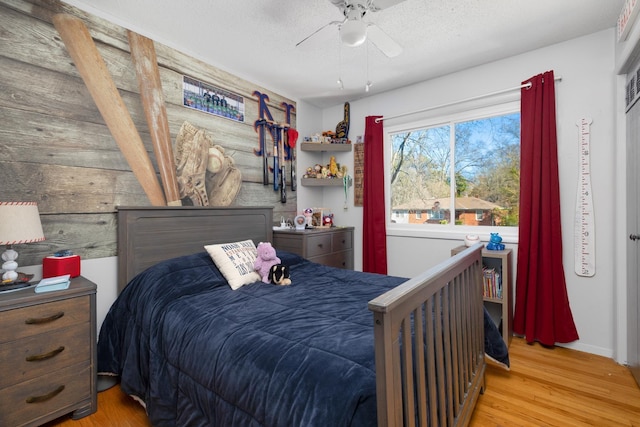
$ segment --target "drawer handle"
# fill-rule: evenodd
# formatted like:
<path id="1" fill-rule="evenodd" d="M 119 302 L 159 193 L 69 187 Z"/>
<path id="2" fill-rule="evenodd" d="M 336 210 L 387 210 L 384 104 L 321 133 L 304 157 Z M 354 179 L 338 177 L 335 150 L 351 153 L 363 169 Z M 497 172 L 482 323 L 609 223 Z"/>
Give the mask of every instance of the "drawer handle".
<path id="1" fill-rule="evenodd" d="M 26 357 L 26 361 L 29 362 L 45 360 L 54 357 L 62 352 L 66 348 L 63 346 L 61 346 L 49 352 L 43 354 L 30 356 Z"/>
<path id="2" fill-rule="evenodd" d="M 43 318 L 29 318 L 25 320 L 26 325 L 27 324 L 42 324 L 51 322 L 56 320 L 64 316 L 64 312 L 61 311 L 51 316 Z"/>
<path id="3" fill-rule="evenodd" d="M 56 389 L 49 393 L 41 396 L 33 396 L 29 397 L 26 399 L 26 403 L 38 403 L 46 401 L 54 397 L 64 390 L 65 386 L 61 385 Z"/>
<path id="4" fill-rule="evenodd" d="M 317 246 L 321 248 L 323 247 L 323 244 L 318 244 Z"/>

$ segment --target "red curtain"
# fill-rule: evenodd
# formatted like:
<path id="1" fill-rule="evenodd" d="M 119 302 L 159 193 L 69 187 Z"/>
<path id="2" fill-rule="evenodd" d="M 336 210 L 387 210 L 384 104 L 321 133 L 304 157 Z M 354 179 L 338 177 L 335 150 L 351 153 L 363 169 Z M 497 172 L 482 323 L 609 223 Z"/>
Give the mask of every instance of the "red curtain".
<path id="1" fill-rule="evenodd" d="M 524 335 L 528 343 L 536 341 L 549 346 L 573 341 L 579 338 L 570 309 L 563 266 L 556 127 L 554 74 L 552 70 L 522 82 L 531 84 L 531 88 L 523 88 L 521 92 L 521 128 L 520 209 L 515 311 L 513 324 L 515 333 Z"/>
<path id="2" fill-rule="evenodd" d="M 382 121 L 376 123 L 376 119 L 381 116 L 367 116 L 366 120 L 364 140 L 364 167 L 363 190 L 363 271 L 383 274 L 387 274 L 386 228 L 385 217 L 384 176 L 384 142 Z"/>

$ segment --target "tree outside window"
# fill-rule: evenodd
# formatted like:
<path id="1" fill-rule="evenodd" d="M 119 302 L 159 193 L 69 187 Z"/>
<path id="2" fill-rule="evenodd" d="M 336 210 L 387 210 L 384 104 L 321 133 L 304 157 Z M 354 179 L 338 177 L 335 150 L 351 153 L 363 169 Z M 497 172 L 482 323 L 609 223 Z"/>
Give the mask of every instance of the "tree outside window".
<path id="1" fill-rule="evenodd" d="M 424 224 L 478 226 L 517 226 L 519 217 L 520 131 L 520 114 L 518 112 L 462 121 L 456 121 L 405 131 L 395 132 L 390 135 L 392 147 L 391 168 L 391 208 L 392 218 L 410 224 Z M 401 212 L 423 212 L 428 215 L 409 215 L 399 216 Z"/>

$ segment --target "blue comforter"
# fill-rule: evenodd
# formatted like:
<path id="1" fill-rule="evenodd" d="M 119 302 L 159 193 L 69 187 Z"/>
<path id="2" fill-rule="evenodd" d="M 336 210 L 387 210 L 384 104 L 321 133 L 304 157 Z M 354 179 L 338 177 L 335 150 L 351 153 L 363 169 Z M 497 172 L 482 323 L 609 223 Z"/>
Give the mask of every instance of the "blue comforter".
<path id="1" fill-rule="evenodd" d="M 233 292 L 206 252 L 160 263 L 134 278 L 114 303 L 103 323 L 98 342 L 98 372 L 119 375 L 123 391 L 144 400 L 152 425 L 160 426 L 376 426 L 376 408 L 372 315 L 367 306 L 368 301 L 401 283 L 406 279 L 325 267 L 281 251 L 277 254 L 290 268 L 293 285 L 282 287 L 256 282 Z"/>

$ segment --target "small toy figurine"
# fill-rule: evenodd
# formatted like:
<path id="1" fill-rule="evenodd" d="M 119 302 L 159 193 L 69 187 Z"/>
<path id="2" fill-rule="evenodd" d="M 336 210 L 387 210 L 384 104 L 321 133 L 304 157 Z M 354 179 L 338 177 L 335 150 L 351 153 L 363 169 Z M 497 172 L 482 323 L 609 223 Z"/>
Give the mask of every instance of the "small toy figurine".
<path id="1" fill-rule="evenodd" d="M 286 286 L 291 284 L 290 274 L 288 266 L 281 264 L 277 264 L 272 266 L 269 272 L 269 282 L 278 285 Z"/>
<path id="2" fill-rule="evenodd" d="M 350 123 L 350 104 L 347 102 L 345 102 L 344 107 L 344 119 L 336 125 L 336 138 L 347 140 L 348 138 Z"/>
<path id="3" fill-rule="evenodd" d="M 306 220 L 306 225 L 307 227 L 311 227 L 312 225 L 313 211 L 314 210 L 310 208 L 306 208 L 304 211 L 304 215 Z"/>
<path id="4" fill-rule="evenodd" d="M 330 158 L 329 171 L 330 175 L 335 176 L 333 177 L 337 176 L 337 174 L 339 170 L 336 160 L 335 156 L 331 156 Z"/>
<path id="5" fill-rule="evenodd" d="M 487 246 L 487 250 L 496 250 L 496 251 L 505 249 L 505 245 L 501 243 L 502 241 L 502 237 L 498 235 L 500 234 L 498 233 L 490 233 L 490 241 Z"/>
<path id="6" fill-rule="evenodd" d="M 325 215 L 323 218 L 323 225 L 329 227 L 333 226 L 333 214 L 328 214 L 330 215 Z"/>

